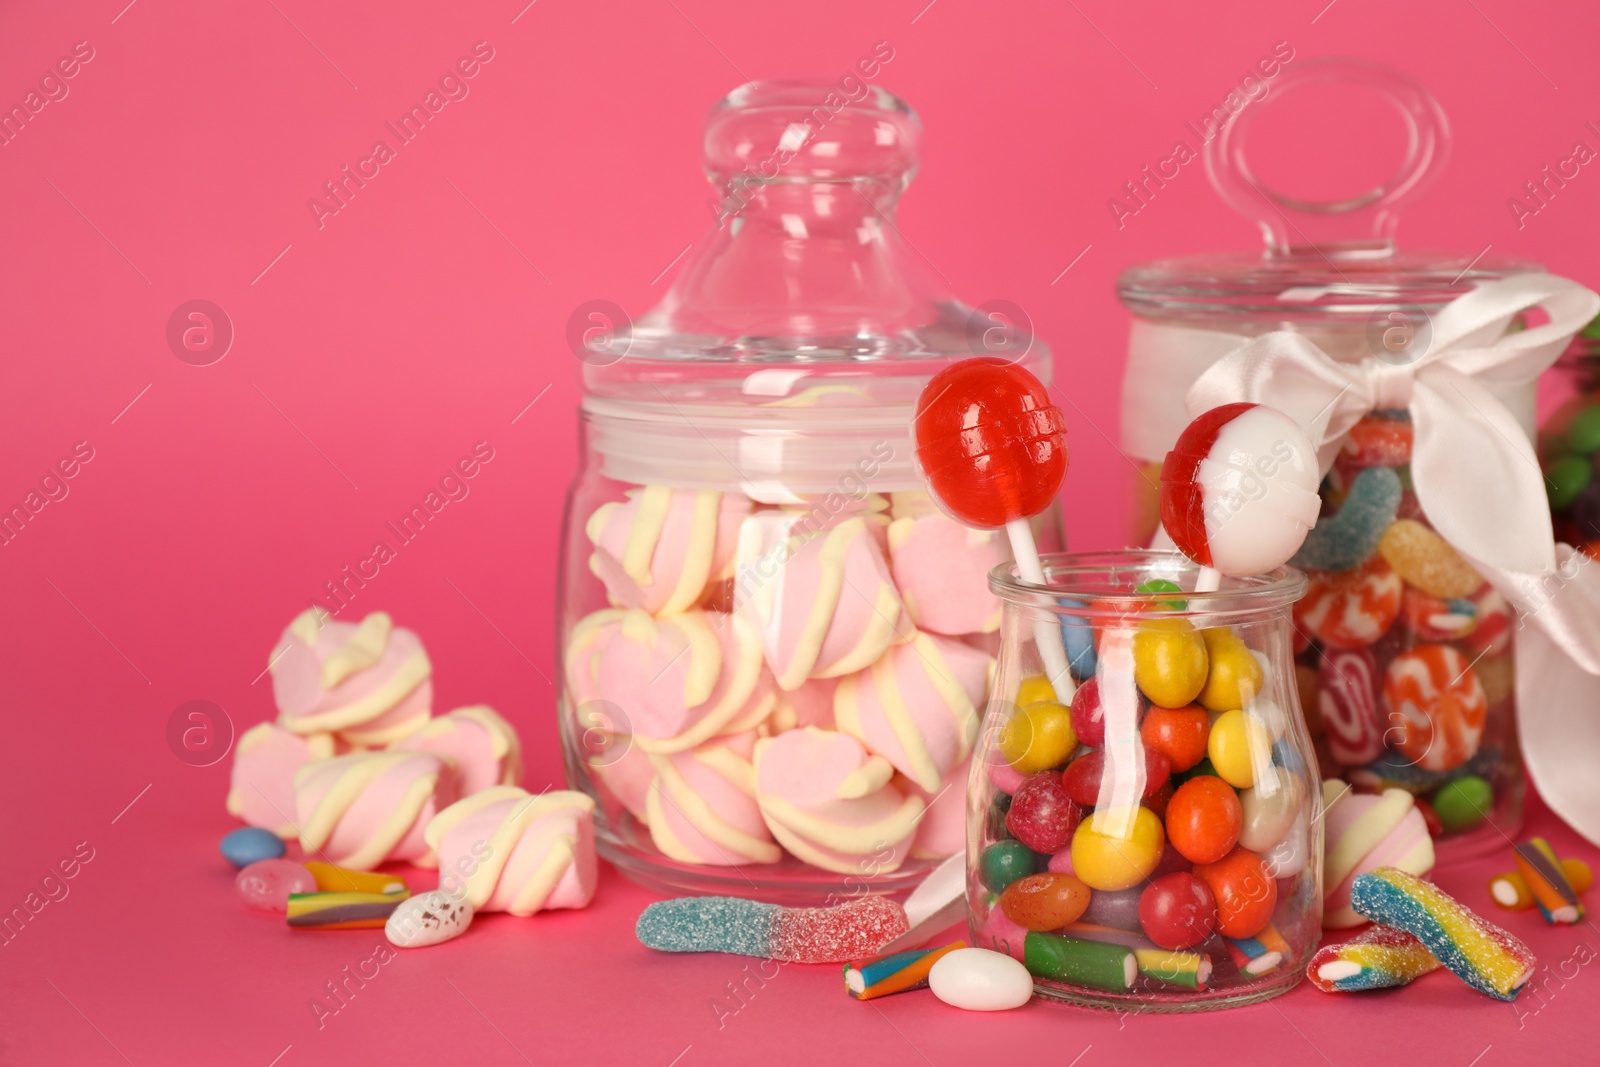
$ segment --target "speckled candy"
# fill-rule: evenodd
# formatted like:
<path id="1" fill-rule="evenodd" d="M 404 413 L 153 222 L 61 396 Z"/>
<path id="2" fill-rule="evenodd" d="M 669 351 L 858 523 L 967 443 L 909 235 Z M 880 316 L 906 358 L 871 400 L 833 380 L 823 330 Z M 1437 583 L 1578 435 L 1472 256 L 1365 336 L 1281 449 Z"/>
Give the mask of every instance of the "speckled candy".
<path id="1" fill-rule="evenodd" d="M 257 860 L 243 868 L 236 877 L 235 884 L 241 899 L 250 907 L 279 914 L 286 913 L 289 894 L 303 894 L 317 892 L 317 883 L 312 873 L 300 864 L 281 858 Z"/>
<path id="2" fill-rule="evenodd" d="M 1052 771 L 1044 771 L 1027 778 L 1013 795 L 1005 820 L 1007 830 L 1019 841 L 1035 852 L 1054 853 L 1067 846 L 1083 815 L 1082 810 L 1072 799 L 1062 782 L 1062 776 Z"/>
<path id="3" fill-rule="evenodd" d="M 1011 920 L 1027 930 L 1051 932 L 1079 920 L 1090 902 L 1090 890 L 1081 880 L 1070 874 L 1043 872 L 1026 876 L 1011 883 L 1000 896 L 999 905 Z"/>
<path id="4" fill-rule="evenodd" d="M 1207 681 L 1208 662 L 1205 642 L 1185 618 L 1147 619 L 1134 634 L 1132 642 L 1135 680 L 1140 691 L 1154 704 L 1171 708 L 1183 707 L 1195 701 Z"/>
<path id="5" fill-rule="evenodd" d="M 390 943 L 400 948 L 417 948 L 435 945 L 459 936 L 467 930 L 474 918 L 474 909 L 470 902 L 440 890 L 434 890 L 403 901 L 385 921 L 385 936 Z"/>
<path id="6" fill-rule="evenodd" d="M 232 831 L 223 837 L 219 845 L 220 852 L 227 861 L 239 869 L 262 860 L 281 858 L 286 853 L 286 847 L 282 839 L 267 830 L 254 827 L 244 827 Z"/>

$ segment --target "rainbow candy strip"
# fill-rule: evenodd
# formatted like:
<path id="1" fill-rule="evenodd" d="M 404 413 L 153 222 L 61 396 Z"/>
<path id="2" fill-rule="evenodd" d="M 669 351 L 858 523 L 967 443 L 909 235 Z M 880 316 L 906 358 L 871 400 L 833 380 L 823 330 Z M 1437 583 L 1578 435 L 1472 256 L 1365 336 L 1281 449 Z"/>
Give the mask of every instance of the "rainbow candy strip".
<path id="1" fill-rule="evenodd" d="M 1211 958 L 1207 955 L 1185 951 L 1171 951 L 1159 948 L 1147 949 L 1135 949 L 1134 953 L 1139 972 L 1144 977 L 1201 991 L 1207 988 L 1212 970 Z"/>
<path id="2" fill-rule="evenodd" d="M 1307 968 L 1307 977 L 1323 992 L 1347 992 L 1401 986 L 1440 967 L 1438 959 L 1412 934 L 1382 926 L 1373 926 L 1361 934 L 1341 944 L 1323 947 L 1313 956 Z"/>
<path id="3" fill-rule="evenodd" d="M 1534 972 L 1537 960 L 1527 946 L 1506 931 L 1485 921 L 1438 888 L 1394 867 L 1381 867 L 1353 879 L 1350 904 L 1363 917 L 1413 934 L 1437 959 L 1470 986 L 1490 996 L 1507 1001 L 1514 999 Z"/>
<path id="4" fill-rule="evenodd" d="M 1242 973 L 1254 976 L 1266 974 L 1278 968 L 1291 953 L 1290 947 L 1271 923 L 1253 938 L 1225 938 L 1232 961 Z"/>
<path id="5" fill-rule="evenodd" d="M 1533 838 L 1515 847 L 1517 869 L 1546 922 L 1550 924 L 1574 924 L 1584 917 L 1585 911 L 1574 885 L 1570 882 L 1561 862 L 1549 844 L 1543 838 Z"/>
<path id="6" fill-rule="evenodd" d="M 867 1000 L 927 986 L 929 973 L 938 959 L 955 950 L 968 947 L 966 941 L 958 941 L 939 948 L 908 950 L 846 964 L 844 968 L 844 982 L 847 993 L 856 1000 Z"/>
<path id="7" fill-rule="evenodd" d="M 1513 870 L 1493 876 L 1488 885 L 1488 891 L 1493 902 L 1503 909 L 1515 912 L 1522 911 L 1535 907 L 1536 902 L 1530 888 L 1520 871 Z M 1568 882 L 1576 893 L 1580 895 L 1586 892 L 1593 883 L 1593 872 L 1587 863 L 1580 859 L 1570 857 L 1560 860 L 1561 868 Z"/>
<path id="8" fill-rule="evenodd" d="M 286 916 L 287 923 L 291 928 L 323 930 L 381 928 L 400 903 L 409 897 L 409 891 L 388 893 L 340 892 L 323 892 L 289 895 Z"/>

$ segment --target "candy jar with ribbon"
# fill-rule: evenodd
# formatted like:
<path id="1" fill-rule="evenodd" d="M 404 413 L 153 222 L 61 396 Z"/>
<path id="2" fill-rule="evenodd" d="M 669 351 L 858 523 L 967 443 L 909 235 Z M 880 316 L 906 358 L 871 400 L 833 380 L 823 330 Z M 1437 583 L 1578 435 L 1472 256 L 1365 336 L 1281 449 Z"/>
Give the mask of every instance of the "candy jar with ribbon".
<path id="1" fill-rule="evenodd" d="M 1449 152 L 1449 124 L 1428 91 L 1397 72 L 1356 60 L 1313 60 L 1283 69 L 1269 95 L 1250 104 L 1204 146 L 1208 173 L 1223 199 L 1259 226 L 1266 250 L 1144 263 L 1122 274 L 1118 294 L 1133 315 L 1122 415 L 1124 449 L 1145 466 L 1140 513 L 1152 517 L 1161 459 L 1191 417 L 1225 403 L 1255 402 L 1279 408 L 1302 426 L 1316 445 L 1323 477 L 1321 516 L 1293 562 L 1310 582 L 1293 618 L 1294 670 L 1325 778 L 1340 777 L 1360 792 L 1399 787 L 1416 794 L 1445 862 L 1501 845 L 1521 822 L 1523 756 L 1554 807 L 1593 836 L 1600 835 L 1600 787 L 1589 769 L 1600 746 L 1600 717 L 1573 697 L 1600 689 L 1600 576 L 1583 573 L 1570 547 L 1555 542 L 1533 444 L 1536 380 L 1600 309 L 1600 296 L 1532 265 L 1492 260 L 1477 243 L 1457 254 L 1402 250 L 1394 237 L 1400 209 L 1436 177 Z M 1376 91 L 1396 107 L 1407 130 L 1406 156 L 1391 177 L 1366 193 L 1336 202 L 1311 202 L 1275 191 L 1253 170 L 1246 149 L 1255 119 L 1306 86 L 1332 84 Z M 1147 518 L 1137 536 L 1155 533 Z"/>
<path id="2" fill-rule="evenodd" d="M 753 83 L 737 89 L 710 112 L 702 145 L 717 217 L 661 303 L 629 326 L 606 308 L 578 324 L 574 346 L 584 364 L 583 465 L 567 502 L 560 593 L 560 717 L 569 781 L 596 799 L 597 850 L 630 877 L 665 893 L 709 892 L 807 904 L 912 888 L 939 861 L 965 849 L 965 782 L 1001 629 L 1001 599 L 987 587 L 987 572 L 1011 558 L 1005 532 L 962 527 L 931 503 L 913 458 L 912 407 L 928 379 L 955 361 L 986 354 L 1050 380 L 1049 353 L 1000 309 L 974 310 L 943 291 L 898 229 L 895 204 L 917 167 L 922 128 L 909 106 L 873 84 L 882 55 L 836 85 Z M 1061 548 L 1060 511 L 1048 502 L 1029 524 L 1043 549 Z"/>

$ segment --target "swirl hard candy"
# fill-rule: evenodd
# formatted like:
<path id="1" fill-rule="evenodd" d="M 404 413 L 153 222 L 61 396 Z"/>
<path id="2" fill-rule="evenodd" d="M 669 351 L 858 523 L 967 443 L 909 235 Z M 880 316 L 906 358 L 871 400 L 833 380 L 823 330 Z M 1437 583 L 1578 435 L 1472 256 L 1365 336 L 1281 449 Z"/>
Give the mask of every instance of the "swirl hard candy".
<path id="1" fill-rule="evenodd" d="M 1423 644 L 1399 654 L 1389 665 L 1383 681 L 1383 701 L 1395 726 L 1388 732 L 1391 745 L 1425 771 L 1448 771 L 1472 759 L 1482 740 L 1489 703 L 1469 661 L 1451 645 Z"/>
<path id="2" fill-rule="evenodd" d="M 1375 557 L 1366 563 L 1347 571 L 1309 575 L 1306 595 L 1293 609 L 1297 624 L 1326 646 L 1349 649 L 1369 647 L 1389 632 L 1400 612 L 1404 584 L 1399 574 L 1381 557 Z"/>
<path id="3" fill-rule="evenodd" d="M 1403 593 L 1402 610 L 1410 633 L 1419 640 L 1429 642 L 1449 641 L 1463 639 L 1473 631 L 1477 624 L 1477 606 L 1471 599 L 1459 598 L 1447 601 L 1412 587 L 1407 587 Z"/>
<path id="4" fill-rule="evenodd" d="M 1347 766 L 1360 766 L 1378 757 L 1383 752 L 1383 733 L 1377 705 L 1377 664 L 1369 649 L 1354 649 L 1328 649 L 1324 651 L 1318 671 L 1319 683 L 1317 705 L 1331 754 L 1336 761 Z"/>

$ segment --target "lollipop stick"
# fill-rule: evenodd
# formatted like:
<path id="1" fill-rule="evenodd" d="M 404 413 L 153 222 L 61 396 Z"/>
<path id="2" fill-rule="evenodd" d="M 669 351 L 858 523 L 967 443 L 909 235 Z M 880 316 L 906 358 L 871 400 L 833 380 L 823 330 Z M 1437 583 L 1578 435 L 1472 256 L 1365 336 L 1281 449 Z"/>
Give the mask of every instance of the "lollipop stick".
<path id="1" fill-rule="evenodd" d="M 1199 566 L 1194 589 L 1195 593 L 1205 593 L 1217 591 L 1220 586 L 1221 574 L 1217 569 L 1206 566 Z"/>
<path id="2" fill-rule="evenodd" d="M 1058 621 L 1053 617 L 1034 622 L 1035 642 L 1047 676 L 1061 703 L 1069 705 L 1076 690 L 1071 676 L 1062 633 Z M 1007 522 L 1006 528 L 1020 576 L 1030 583 L 1042 586 L 1047 584 L 1028 518 L 1016 518 Z"/>

